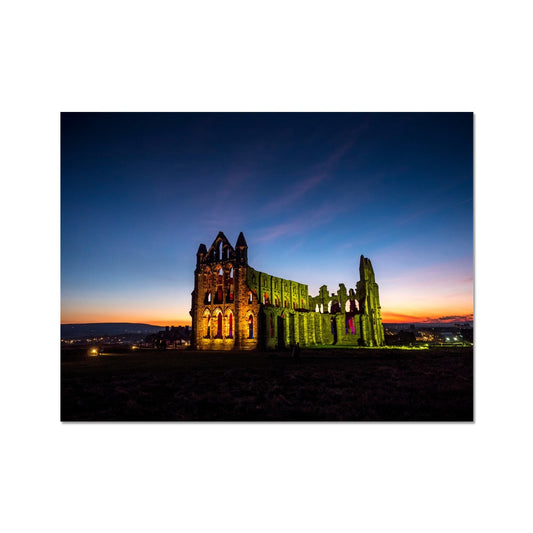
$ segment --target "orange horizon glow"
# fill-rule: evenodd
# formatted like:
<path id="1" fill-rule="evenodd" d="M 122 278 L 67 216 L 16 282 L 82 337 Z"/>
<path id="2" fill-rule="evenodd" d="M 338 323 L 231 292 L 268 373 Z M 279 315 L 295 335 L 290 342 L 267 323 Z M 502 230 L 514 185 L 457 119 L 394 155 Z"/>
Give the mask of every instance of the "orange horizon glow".
<path id="1" fill-rule="evenodd" d="M 182 314 L 173 319 L 166 316 L 148 316 L 140 314 L 122 314 L 118 312 L 111 313 L 99 312 L 91 313 L 66 313 L 61 315 L 61 324 L 76 324 L 99 323 L 127 323 L 144 324 L 162 326 L 179 326 L 192 325 L 192 319 L 188 316 Z"/>
<path id="2" fill-rule="evenodd" d="M 410 323 L 414 322 L 419 323 L 449 323 L 473 321 L 473 313 L 455 314 L 443 313 L 435 316 L 427 315 L 412 315 L 389 312 L 387 313 L 382 313 L 382 322 L 391 324 Z"/>
<path id="3" fill-rule="evenodd" d="M 139 314 L 131 315 L 107 314 L 94 313 L 81 316 L 77 314 L 75 316 L 71 315 L 62 316 L 61 324 L 111 323 L 136 323 L 163 326 L 192 326 L 192 320 L 183 316 L 173 319 L 166 317 L 147 317 Z M 382 322 L 386 323 L 435 322 L 447 323 L 473 321 L 473 312 L 453 312 L 449 310 L 443 310 L 439 312 L 434 309 L 427 313 L 419 312 L 415 313 L 411 312 L 385 311 L 382 310 Z"/>
<path id="4" fill-rule="evenodd" d="M 119 323 L 144 324 L 154 326 L 192 326 L 192 320 L 188 322 L 181 321 L 177 320 L 127 320 L 129 319 L 119 320 L 116 319 L 112 320 L 106 320 L 100 319 L 98 320 L 80 320 L 72 321 L 62 320 L 61 325 L 91 324 L 96 323 Z"/>

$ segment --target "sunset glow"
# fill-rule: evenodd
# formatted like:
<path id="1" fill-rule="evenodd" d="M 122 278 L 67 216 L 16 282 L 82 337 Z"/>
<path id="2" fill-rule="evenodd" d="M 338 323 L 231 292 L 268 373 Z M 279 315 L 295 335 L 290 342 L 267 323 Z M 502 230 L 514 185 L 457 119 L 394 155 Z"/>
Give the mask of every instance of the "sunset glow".
<path id="1" fill-rule="evenodd" d="M 190 311 L 197 248 L 201 242 L 208 246 L 220 230 L 234 243 L 241 230 L 249 244 L 249 265 L 261 271 L 309 285 L 309 294 L 316 295 L 323 284 L 333 293 L 342 282 L 350 289 L 359 278 L 357 270 L 361 253 L 370 258 L 379 284 L 383 322 L 461 322 L 473 319 L 473 176 L 472 115 L 468 113 L 391 113 L 149 114 L 69 114 L 62 114 L 62 323 L 111 322 L 134 322 L 166 326 L 191 324 Z"/>

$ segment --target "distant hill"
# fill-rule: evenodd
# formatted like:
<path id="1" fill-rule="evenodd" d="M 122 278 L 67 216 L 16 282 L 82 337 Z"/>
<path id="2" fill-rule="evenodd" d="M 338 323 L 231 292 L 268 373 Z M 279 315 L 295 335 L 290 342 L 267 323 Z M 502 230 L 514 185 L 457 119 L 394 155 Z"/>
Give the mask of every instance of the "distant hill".
<path id="1" fill-rule="evenodd" d="M 139 323 L 88 323 L 86 324 L 61 324 L 61 338 L 65 339 L 83 337 L 106 336 L 121 335 L 130 333 L 147 334 L 153 333 L 166 329 L 162 326 Z"/>

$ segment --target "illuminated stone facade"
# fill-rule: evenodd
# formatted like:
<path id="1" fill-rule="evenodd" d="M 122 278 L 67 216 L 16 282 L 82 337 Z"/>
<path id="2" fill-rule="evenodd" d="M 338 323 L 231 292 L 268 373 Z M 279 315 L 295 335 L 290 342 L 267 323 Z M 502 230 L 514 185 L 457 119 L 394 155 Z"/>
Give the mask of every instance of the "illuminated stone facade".
<path id="1" fill-rule="evenodd" d="M 209 249 L 203 244 L 198 248 L 194 290 L 192 294 L 192 348 L 204 350 L 247 350 L 259 348 L 282 349 L 298 343 L 301 347 L 331 344 L 353 346 L 382 346 L 384 342 L 384 332 L 382 324 L 378 289 L 370 260 L 361 256 L 359 269 L 360 277 L 355 289 L 347 289 L 342 283 L 337 293 L 329 294 L 326 286 L 321 287 L 317 296 L 309 296 L 307 285 L 273 276 L 257 271 L 248 265 L 246 240 L 241 232 L 233 248 L 223 233 L 220 232 Z"/>

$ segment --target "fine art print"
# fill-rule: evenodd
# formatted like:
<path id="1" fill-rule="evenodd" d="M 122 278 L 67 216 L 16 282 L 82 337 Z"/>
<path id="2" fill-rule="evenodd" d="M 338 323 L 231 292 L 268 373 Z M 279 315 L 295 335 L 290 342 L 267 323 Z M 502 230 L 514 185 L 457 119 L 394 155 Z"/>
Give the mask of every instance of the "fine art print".
<path id="1" fill-rule="evenodd" d="M 223 113 L 61 113 L 61 421 L 250 421 L 373 422 L 473 421 L 473 113 Z"/>

